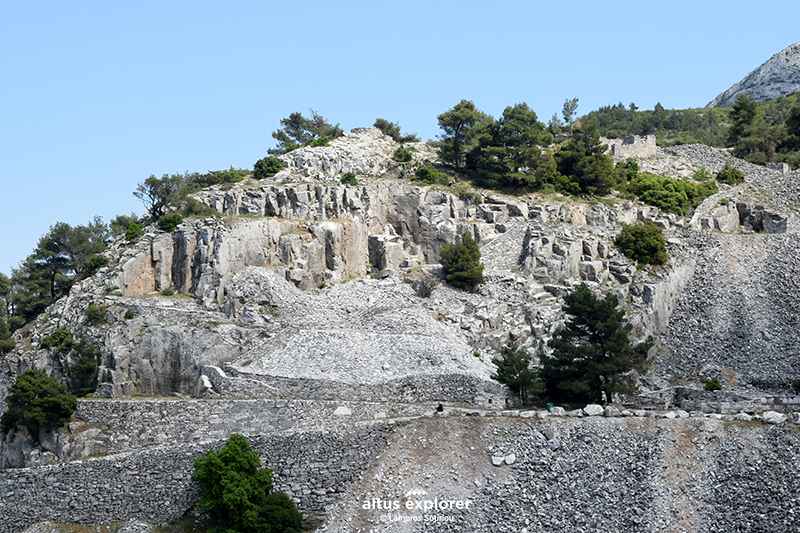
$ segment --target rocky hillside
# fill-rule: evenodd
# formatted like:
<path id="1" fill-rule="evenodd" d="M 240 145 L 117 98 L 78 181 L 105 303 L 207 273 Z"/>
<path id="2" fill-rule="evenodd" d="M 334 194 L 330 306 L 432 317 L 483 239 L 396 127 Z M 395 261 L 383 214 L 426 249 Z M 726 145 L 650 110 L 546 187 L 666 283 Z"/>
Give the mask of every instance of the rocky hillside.
<path id="1" fill-rule="evenodd" d="M 198 453 L 236 431 L 257 440 L 266 463 L 277 467 L 277 485 L 309 513 L 330 515 L 330 532 L 376 528 L 375 516 L 355 510 L 358 501 L 384 487 L 393 496 L 421 485 L 441 497 L 468 497 L 481 505 L 474 530 L 608 529 L 653 531 L 679 527 L 714 532 L 710 516 L 755 492 L 742 480 L 750 463 L 724 464 L 732 453 L 782 471 L 763 518 L 742 510 L 729 524 L 794 519 L 781 510 L 798 472 L 787 466 L 797 434 L 792 429 L 760 427 L 742 434 L 722 422 L 769 420 L 746 413 L 794 409 L 788 386 L 800 365 L 800 329 L 797 325 L 800 173 L 785 174 L 732 159 L 727 151 L 694 145 L 674 147 L 635 157 L 643 171 L 689 179 L 700 166 L 717 173 L 728 161 L 745 174 L 745 184 L 722 188 L 685 218 L 615 196 L 594 203 L 537 195 L 514 197 L 458 186 L 418 186 L 406 179 L 416 163 L 437 158 L 435 150 L 419 142 L 412 163 L 396 163 L 391 156 L 398 145 L 374 129 L 363 127 L 322 148 L 304 148 L 283 156 L 287 168 L 271 179 L 203 190 L 195 198 L 221 212 L 220 217 L 189 219 L 168 234 L 153 227 L 139 241 L 116 240 L 106 252 L 109 265 L 78 284 L 31 325 L 14 333 L 17 347 L 0 362 L 0 399 L 20 372 L 38 367 L 67 382 L 72 355 L 41 347 L 45 337 L 61 326 L 101 348 L 98 399 L 82 401 L 67 430 L 34 436 L 13 430 L 0 445 L 2 466 L 32 467 L 25 489 L 13 492 L 17 471 L 0 478 L 0 488 L 15 498 L 8 506 L 21 525 L 60 514 L 62 501 L 76 521 L 93 522 L 109 517 L 161 521 L 180 517 L 197 497 L 185 474 Z M 640 380 L 645 397 L 623 400 L 661 409 L 693 396 L 692 420 L 648 421 L 644 410 L 635 419 L 551 420 L 547 424 L 484 419 L 515 401 L 494 379 L 492 358 L 510 338 L 538 357 L 564 319 L 562 297 L 580 283 L 619 296 L 638 342 L 653 334 L 652 370 Z M 480 246 L 487 281 L 476 294 L 457 290 L 440 280 L 439 248 L 469 233 Z M 612 245 L 623 223 L 649 219 L 666 230 L 670 262 L 662 267 L 637 266 Z M 154 474 L 160 487 L 146 503 L 125 488 L 147 486 Z M 707 377 L 720 377 L 726 390 L 706 398 L 700 389 Z M 105 323 L 90 322 L 86 311 L 91 304 L 105 310 Z M 439 401 L 447 406 L 447 420 L 428 420 Z M 340 185 L 339 175 L 356 171 L 360 186 Z M 380 525 L 384 531 L 414 531 L 412 524 Z M 65 500 L 85 478 L 90 492 Z M 592 512 L 601 503 L 626 512 Z M 109 456 L 82 464 L 69 461 L 96 455 Z M 727 419 L 709 414 L 712 410 L 731 412 Z M 164 457 L 177 466 L 163 473 Z"/>
<path id="2" fill-rule="evenodd" d="M 736 100 L 739 94 L 748 94 L 758 103 L 800 91 L 800 43 L 796 43 L 776 54 L 763 64 L 754 70 L 743 79 L 719 95 L 706 105 L 706 107 L 724 107 L 732 105 Z"/>

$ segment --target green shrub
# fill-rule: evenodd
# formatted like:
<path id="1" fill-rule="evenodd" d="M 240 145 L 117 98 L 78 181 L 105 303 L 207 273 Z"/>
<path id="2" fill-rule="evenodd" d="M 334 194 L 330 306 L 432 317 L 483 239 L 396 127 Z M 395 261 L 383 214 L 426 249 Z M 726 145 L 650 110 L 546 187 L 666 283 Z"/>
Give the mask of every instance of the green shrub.
<path id="1" fill-rule="evenodd" d="M 400 146 L 395 150 L 393 155 L 393 159 L 398 162 L 408 162 L 412 160 L 412 154 L 410 150 L 404 146 Z"/>
<path id="2" fill-rule="evenodd" d="M 257 161 L 254 167 L 253 177 L 258 180 L 274 176 L 276 174 L 285 168 L 284 162 L 274 156 L 268 156 L 270 157 L 263 158 Z"/>
<path id="3" fill-rule="evenodd" d="M 69 369 L 69 375 L 71 382 L 71 387 L 72 393 L 79 397 L 83 397 L 95 391 L 96 389 L 97 368 L 101 358 L 102 353 L 98 347 L 89 343 L 83 337 L 80 342 L 75 346 L 73 352 L 76 362 Z"/>
<path id="4" fill-rule="evenodd" d="M 705 167 L 701 167 L 696 171 L 694 172 L 693 177 L 694 180 L 702 182 L 710 180 L 712 176 L 708 169 Z"/>
<path id="5" fill-rule="evenodd" d="M 220 215 L 219 211 L 191 197 L 187 197 L 180 210 L 181 214 L 185 217 L 204 218 Z"/>
<path id="6" fill-rule="evenodd" d="M 90 324 L 94 326 L 106 323 L 106 312 L 107 310 L 105 306 L 99 306 L 95 304 L 91 304 L 86 308 L 85 313 L 88 319 Z"/>
<path id="7" fill-rule="evenodd" d="M 0 354 L 4 354 L 12 350 L 15 346 L 15 342 L 11 335 L 8 325 L 3 316 L 0 316 Z"/>
<path id="8" fill-rule="evenodd" d="M 75 343 L 71 333 L 67 328 L 62 326 L 53 331 L 50 335 L 44 337 L 40 346 L 44 349 L 55 348 L 59 351 L 71 350 Z"/>
<path id="9" fill-rule="evenodd" d="M 792 381 L 792 387 L 795 392 L 795 393 L 800 394 L 800 379 L 799 379 Z"/>
<path id="10" fill-rule="evenodd" d="M 126 321 L 134 318 L 135 317 L 134 312 L 130 309 L 126 310 L 124 317 Z"/>
<path id="11" fill-rule="evenodd" d="M 48 430 L 62 425 L 69 420 L 77 405 L 76 397 L 68 393 L 66 387 L 62 385 L 54 378 L 46 375 L 42 370 L 26 370 L 17 376 L 15 383 L 8 388 L 8 394 L 5 399 L 7 409 L 0 419 L 0 424 L 4 433 L 17 426 L 26 427 L 30 432 L 34 440 L 38 440 L 39 430 Z"/>
<path id="12" fill-rule="evenodd" d="M 163 296 L 172 296 L 176 293 L 176 289 L 172 287 L 166 287 L 159 292 Z"/>
<path id="13" fill-rule="evenodd" d="M 666 250 L 665 241 L 661 227 L 650 221 L 643 221 L 642 223 L 630 225 L 624 225 L 621 232 L 615 239 L 615 243 L 628 258 L 639 262 L 655 265 L 662 265 L 669 260 Z"/>
<path id="14" fill-rule="evenodd" d="M 340 182 L 341 184 L 345 185 L 358 186 L 358 181 L 354 172 L 347 172 L 342 175 Z"/>
<path id="15" fill-rule="evenodd" d="M 140 237 L 144 235 L 144 229 L 142 224 L 137 221 L 133 221 L 128 224 L 125 233 L 125 238 L 129 241 L 133 241 Z"/>
<path id="16" fill-rule="evenodd" d="M 714 377 L 709 379 L 705 382 L 704 389 L 707 391 L 713 391 L 722 390 L 722 385 L 718 378 Z"/>
<path id="17" fill-rule="evenodd" d="M 432 185 L 432 184 L 449 185 L 449 177 L 445 174 L 436 170 L 432 165 L 428 164 L 418 166 L 412 179 L 414 181 L 419 181 L 425 184 Z"/>
<path id="18" fill-rule="evenodd" d="M 466 290 L 475 291 L 479 285 L 484 283 L 483 271 L 484 266 L 480 261 L 481 255 L 477 244 L 468 232 L 460 241 L 454 244 L 445 244 L 440 250 L 440 259 L 445 279 L 452 286 Z"/>
<path id="19" fill-rule="evenodd" d="M 198 508 L 207 513 L 215 525 L 211 533 L 245 533 L 270 532 L 299 533 L 302 522 L 302 516 L 288 497 L 281 493 L 272 493 L 272 470 L 262 467 L 259 455 L 252 450 L 246 438 L 238 434 L 233 434 L 220 451 L 211 450 L 195 460 L 192 480 L 199 485 L 201 492 Z"/>
<path id="20" fill-rule="evenodd" d="M 87 277 L 91 277 L 98 271 L 108 265 L 109 259 L 102 255 L 98 254 L 94 254 L 89 257 L 84 264 L 84 275 Z"/>
<path id="21" fill-rule="evenodd" d="M 727 198 L 723 198 L 718 202 L 723 206 L 727 206 L 730 204 L 730 200 Z"/>
<path id="22" fill-rule="evenodd" d="M 743 183 L 745 180 L 744 174 L 739 170 L 731 166 L 728 160 L 724 169 L 717 174 L 716 179 L 718 182 L 727 184 L 733 186 Z"/>
<path id="23" fill-rule="evenodd" d="M 530 354 L 525 348 L 521 348 L 515 341 L 510 339 L 500 351 L 501 357 L 491 359 L 497 368 L 496 374 L 489 377 L 507 386 L 518 398 L 521 405 L 527 405 L 530 393 L 537 394 L 543 392 L 544 386 L 540 380 L 539 371 L 535 368 L 530 368 L 532 358 Z"/>
<path id="24" fill-rule="evenodd" d="M 157 225 L 160 230 L 167 232 L 171 232 L 175 230 L 177 226 L 183 222 L 183 216 L 179 213 L 176 212 L 168 214 L 162 215 L 158 220 Z"/>
<path id="25" fill-rule="evenodd" d="M 717 191 L 716 186 L 713 182 L 705 182 L 698 185 L 689 181 L 669 178 L 648 173 L 640 173 L 627 185 L 627 191 L 637 195 L 640 200 L 667 212 L 678 214 L 684 214 L 688 210 L 697 205 L 704 199 Z"/>
<path id="26" fill-rule="evenodd" d="M 318 147 L 330 146 L 329 145 L 330 140 L 327 136 L 323 136 L 313 140 L 309 143 L 309 146 L 313 148 Z"/>

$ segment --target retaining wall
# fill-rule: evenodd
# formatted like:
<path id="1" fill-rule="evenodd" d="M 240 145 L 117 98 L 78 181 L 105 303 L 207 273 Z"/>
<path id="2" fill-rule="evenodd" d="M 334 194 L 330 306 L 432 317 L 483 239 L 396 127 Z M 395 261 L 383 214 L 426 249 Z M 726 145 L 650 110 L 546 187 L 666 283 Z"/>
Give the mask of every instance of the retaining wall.
<path id="1" fill-rule="evenodd" d="M 156 525 L 179 518 L 197 502 L 199 495 L 196 485 L 191 482 L 194 460 L 211 448 L 223 446 L 224 440 L 154 448 L 138 452 L 29 469 L 0 470 L 0 533 L 16 533 L 37 522 L 51 520 L 61 523 L 100 524 L 135 519 Z M 267 467 L 275 469 L 273 476 L 275 490 L 289 494 L 304 514 L 324 514 L 326 506 L 334 502 L 382 451 L 389 436 L 401 422 L 375 422 L 321 431 L 297 432 L 282 435 L 254 436 L 248 439 Z"/>

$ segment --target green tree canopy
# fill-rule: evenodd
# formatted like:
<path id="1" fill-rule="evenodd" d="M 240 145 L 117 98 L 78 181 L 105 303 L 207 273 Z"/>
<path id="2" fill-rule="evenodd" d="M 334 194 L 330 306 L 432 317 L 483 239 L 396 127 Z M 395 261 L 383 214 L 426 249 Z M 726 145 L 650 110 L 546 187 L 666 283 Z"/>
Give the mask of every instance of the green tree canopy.
<path id="1" fill-rule="evenodd" d="M 262 468 L 258 454 L 252 450 L 246 438 L 234 433 L 220 451 L 211 450 L 194 461 L 195 473 L 192 478 L 200 487 L 201 495 L 198 507 L 207 513 L 216 526 L 212 531 L 216 533 L 255 533 L 272 532 L 299 533 L 302 517 L 289 498 L 280 493 L 270 494 L 272 487 L 271 469 Z"/>
<path id="2" fill-rule="evenodd" d="M 587 194 L 602 195 L 608 194 L 617 181 L 613 159 L 604 153 L 608 146 L 601 143 L 599 133 L 594 123 L 588 122 L 574 134 L 565 147 L 554 155 L 558 172 L 569 179 L 579 187 L 580 191 Z"/>
<path id="3" fill-rule="evenodd" d="M 613 393 L 634 393 L 637 385 L 629 372 L 633 370 L 644 371 L 648 351 L 652 345 L 652 340 L 633 346 L 628 336 L 633 326 L 624 323 L 624 311 L 617 308 L 619 304 L 617 297 L 609 293 L 601 300 L 583 283 L 564 298 L 565 304 L 563 309 L 570 316 L 564 327 L 558 330 L 548 344 L 553 354 L 542 354 L 542 375 L 548 397 L 558 400 L 600 402 L 604 399 L 611 403 Z"/>
<path id="4" fill-rule="evenodd" d="M 452 286 L 466 290 L 475 291 L 479 285 L 484 283 L 483 271 L 484 266 L 480 261 L 481 255 L 477 244 L 468 232 L 460 241 L 454 244 L 447 243 L 441 248 L 439 253 L 445 280 Z"/>
<path id="5" fill-rule="evenodd" d="M 514 340 L 509 340 L 500 352 L 501 357 L 491 359 L 497 367 L 497 371 L 491 378 L 507 386 L 518 398 L 522 405 L 527 404 L 530 393 L 537 394 L 543 392 L 543 385 L 539 380 L 539 374 L 538 369 L 530 368 L 532 359 L 528 351 L 520 347 Z"/>
<path id="6" fill-rule="evenodd" d="M 16 426 L 25 427 L 30 431 L 33 439 L 38 440 L 39 430 L 50 430 L 62 425 L 69 419 L 77 406 L 77 401 L 75 397 L 67 392 L 67 388 L 59 383 L 55 378 L 49 376 L 40 370 L 29 370 L 18 375 L 14 384 L 9 387 L 8 394 L 5 399 L 7 409 L 0 419 L 0 423 L 5 434 Z"/>
<path id="7" fill-rule="evenodd" d="M 462 100 L 451 109 L 437 116 L 440 128 L 443 130 L 441 152 L 442 160 L 453 165 L 457 169 L 461 169 L 464 163 L 465 145 L 474 137 L 471 133 L 472 128 L 480 122 L 491 118 L 477 109 L 473 101 Z"/>
<path id="8" fill-rule="evenodd" d="M 154 220 L 158 220 L 161 216 L 165 214 L 168 208 L 176 205 L 181 198 L 181 190 L 186 184 L 186 177 L 181 174 L 175 174 L 171 175 L 165 174 L 160 178 L 156 178 L 152 173 L 144 182 L 137 185 L 137 189 L 132 193 L 141 201 Z"/>
<path id="9" fill-rule="evenodd" d="M 332 126 L 327 120 L 310 108 L 311 118 L 306 118 L 299 112 L 291 113 L 288 118 L 280 119 L 281 128 L 272 133 L 272 137 L 278 141 L 277 147 L 267 151 L 272 155 L 279 155 L 310 144 L 314 140 L 324 137 L 334 139 L 345 134 L 338 124 Z"/>
<path id="10" fill-rule="evenodd" d="M 373 125 L 373 127 L 380 129 L 383 133 L 391 138 L 396 142 L 400 143 L 415 142 L 419 142 L 419 139 L 416 134 L 412 134 L 402 135 L 399 123 L 394 123 L 382 118 L 378 118 Z"/>
<path id="11" fill-rule="evenodd" d="M 666 250 L 666 246 L 662 229 L 652 221 L 644 221 L 640 223 L 623 226 L 622 230 L 616 238 L 615 243 L 627 257 L 639 262 L 655 265 L 661 265 L 667 263 L 669 259 Z"/>

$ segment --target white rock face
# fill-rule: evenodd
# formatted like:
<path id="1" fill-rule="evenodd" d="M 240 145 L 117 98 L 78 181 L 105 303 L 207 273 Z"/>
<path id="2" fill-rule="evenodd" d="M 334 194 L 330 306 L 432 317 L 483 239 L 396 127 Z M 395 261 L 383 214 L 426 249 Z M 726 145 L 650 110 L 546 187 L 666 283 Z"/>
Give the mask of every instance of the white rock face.
<path id="1" fill-rule="evenodd" d="M 773 411 L 768 411 L 763 413 L 762 418 L 764 422 L 770 424 L 774 425 L 778 425 L 783 423 L 787 421 L 787 416 L 781 413 Z"/>
<path id="2" fill-rule="evenodd" d="M 584 413 L 589 416 L 599 416 L 604 413 L 604 409 L 602 406 L 595 404 L 590 404 L 583 408 Z"/>
<path id="3" fill-rule="evenodd" d="M 796 43 L 776 54 L 737 83 L 711 101 L 705 107 L 723 107 L 731 105 L 735 102 L 739 94 L 747 93 L 758 102 L 774 99 L 782 95 L 786 95 L 800 90 L 800 43 Z"/>

